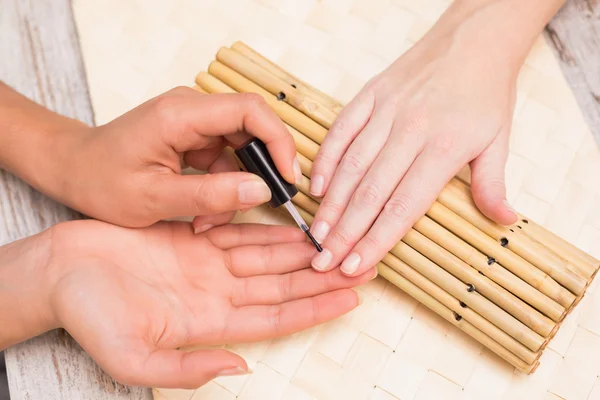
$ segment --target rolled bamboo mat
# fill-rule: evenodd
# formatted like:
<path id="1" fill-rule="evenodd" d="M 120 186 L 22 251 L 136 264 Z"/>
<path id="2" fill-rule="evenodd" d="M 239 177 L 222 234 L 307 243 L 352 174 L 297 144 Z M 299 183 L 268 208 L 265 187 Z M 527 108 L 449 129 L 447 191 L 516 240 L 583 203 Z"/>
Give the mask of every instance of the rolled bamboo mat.
<path id="1" fill-rule="evenodd" d="M 384 258 L 378 267 L 383 277 L 443 317 L 453 314 L 457 327 L 526 374 L 533 373 L 539 364 L 539 357 L 566 317 L 581 299 L 600 266 L 599 262 L 523 216 L 515 227 L 500 226 L 485 217 L 475 206 L 468 184 L 455 178 L 442 192 L 429 211 Z M 310 166 L 320 145 L 340 110 L 339 103 L 290 74 L 242 42 L 237 42 L 229 48 L 221 48 L 206 72 L 198 73 L 195 84 L 206 93 L 248 92 L 259 94 L 286 124 L 296 142 L 297 150 Z M 319 206 L 319 199 L 312 198 L 307 188 L 309 177 L 299 185 L 300 192 L 292 200 L 310 223 Z M 536 227 L 533 237 L 526 232 Z"/>
<path id="2" fill-rule="evenodd" d="M 380 277 L 357 289 L 362 305 L 344 317 L 298 334 L 259 343 L 223 346 L 243 356 L 254 371 L 250 376 L 220 378 L 195 391 L 154 390 L 156 399 L 444 399 L 467 398 L 522 399 L 595 398 L 600 390 L 600 322 L 595 304 L 600 304 L 600 295 L 593 282 L 578 306 L 570 310 L 552 340 L 547 343 L 534 374 L 524 375 L 490 349 L 503 353 L 506 359 L 518 353 L 529 366 L 538 355 L 529 348 L 540 341 L 530 332 L 518 340 L 512 336 L 523 325 L 543 338 L 568 308 L 569 294 L 581 284 L 569 272 L 587 269 L 584 254 L 561 266 L 555 256 L 572 249 L 571 243 L 600 257 L 600 182 L 597 178 L 600 156 L 548 46 L 540 38 L 521 71 L 507 173 L 508 199 L 523 215 L 519 223 L 502 232 L 486 231 L 489 227 L 469 218 L 469 208 L 456 208 L 457 199 L 469 199 L 469 189 L 456 180 L 447 187 L 453 191 L 438 201 L 439 206 L 416 224 L 387 266 L 380 265 Z M 450 2 L 445 0 L 375 2 L 364 0 L 345 2 L 230 0 L 202 2 L 180 0 L 150 7 L 145 3 L 91 0 L 73 2 L 97 124 L 102 124 L 175 85 L 192 83 L 189 79 L 211 63 L 223 44 L 231 44 L 240 38 L 274 62 L 264 68 L 274 74 L 290 71 L 297 87 L 289 101 L 299 101 L 314 87 L 313 99 L 337 113 L 368 80 L 417 40 Z M 237 221 L 293 224 L 284 216 L 262 207 L 236 217 Z M 567 293 L 548 283 L 532 290 L 539 273 L 528 266 L 537 264 L 538 254 L 548 261 L 543 272 L 562 287 L 570 285 Z M 289 121 L 295 139 L 318 152 L 318 144 L 300 132 L 310 121 Z M 310 155 L 299 157 L 305 177 L 299 190 L 306 194 L 312 164 Z M 495 308 L 502 297 L 508 301 L 500 308 L 514 319 L 497 314 L 492 323 L 481 315 Z M 323 112 L 309 119 L 326 129 L 332 114 Z M 457 292 L 457 281 L 473 280 L 474 292 Z M 532 241 L 550 248 L 552 253 L 527 253 Z M 498 233 L 509 240 L 505 249 L 485 247 L 498 242 Z M 418 257 L 418 253 L 441 248 L 435 257 Z M 441 273 L 432 274 L 432 264 L 446 266 Z M 304 114 L 297 103 L 280 101 Z M 527 321 L 531 308 L 539 313 L 536 319 Z M 547 234 L 547 227 L 568 242 Z M 330 102 L 326 92 L 340 101 Z M 467 170 L 458 176 L 469 180 Z"/>

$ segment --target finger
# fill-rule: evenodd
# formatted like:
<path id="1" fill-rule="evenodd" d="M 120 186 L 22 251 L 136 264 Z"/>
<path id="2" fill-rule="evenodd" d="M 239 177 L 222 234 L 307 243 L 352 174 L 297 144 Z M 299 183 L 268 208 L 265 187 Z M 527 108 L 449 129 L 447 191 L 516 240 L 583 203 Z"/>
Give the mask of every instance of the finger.
<path id="1" fill-rule="evenodd" d="M 158 349 L 149 354 L 145 362 L 127 373 L 133 375 L 124 379 L 125 383 L 132 385 L 151 387 L 193 389 L 200 387 L 218 376 L 240 375 L 248 373 L 248 367 L 243 358 L 228 351 L 219 349 L 211 350 L 199 350 L 188 352 L 177 350 Z"/>
<path id="2" fill-rule="evenodd" d="M 224 341 L 228 342 L 239 341 L 257 341 L 282 336 L 303 330 L 338 317 L 354 309 L 358 304 L 358 295 L 351 289 L 342 289 L 322 294 L 313 297 L 296 300 L 278 305 L 260 306 L 248 306 L 234 309 L 228 316 Z"/>
<path id="3" fill-rule="evenodd" d="M 207 231 L 217 226 L 223 225 L 231 222 L 236 215 L 236 211 L 231 211 L 213 215 L 199 216 L 194 217 L 192 224 L 193 229 L 195 234 L 199 234 Z"/>
<path id="4" fill-rule="evenodd" d="M 357 243 L 368 231 L 378 216 L 388 200 L 423 146 L 421 135 L 417 132 L 408 131 L 404 126 L 402 132 L 393 132 L 388 142 L 352 195 L 351 199 L 343 215 L 331 232 L 322 243 L 323 251 L 316 255 L 312 263 L 314 268 L 323 271 L 339 265 Z"/>
<path id="5" fill-rule="evenodd" d="M 184 155 L 184 160 L 188 166 L 192 167 L 197 170 L 203 171 L 207 171 L 211 165 L 213 165 L 216 161 L 222 157 L 223 152 L 224 142 L 222 142 L 213 147 L 196 150 L 187 151 Z M 239 171 L 239 168 L 231 170 L 230 168 L 228 171 Z M 227 172 L 225 171 L 210 171 L 213 172 Z"/>
<path id="6" fill-rule="evenodd" d="M 385 144 L 390 132 L 392 121 L 391 117 L 382 113 L 374 116 L 361 133 L 353 142 L 343 157 L 326 194 L 315 216 L 311 231 L 318 241 L 323 241 L 333 226 L 337 223 L 344 213 L 352 195 Z"/>
<path id="7" fill-rule="evenodd" d="M 296 153 L 294 141 L 282 122 L 270 108 L 261 96 L 253 93 L 234 93 L 203 95 L 189 88 L 177 88 L 154 99 L 155 114 L 159 117 L 159 125 L 169 128 L 164 130 L 164 140 L 179 153 L 200 148 L 208 136 L 226 136 L 229 141 L 240 147 L 251 135 L 260 139 L 266 144 L 276 166 L 284 178 L 291 183 L 295 183 L 294 164 Z"/>
<path id="8" fill-rule="evenodd" d="M 268 245 L 289 242 L 301 242 L 305 241 L 305 234 L 299 229 L 294 227 L 270 225 L 258 224 L 229 224 L 212 229 L 204 234 L 210 240 L 212 244 L 224 250 L 242 246 L 261 245 Z"/>
<path id="9" fill-rule="evenodd" d="M 201 216 L 197 216 L 193 219 L 192 224 L 195 234 L 201 233 L 213 228 L 213 227 L 229 223 L 235 217 L 236 213 L 235 211 L 231 211 L 218 214 Z M 208 164 L 208 172 L 211 173 L 230 172 L 239 170 L 233 154 L 227 149 L 223 149 L 216 159 Z M 194 159 L 192 162 L 191 166 L 197 169 L 205 168 L 204 164 L 200 164 L 200 160 Z"/>
<path id="10" fill-rule="evenodd" d="M 352 142 L 364 128 L 371 116 L 373 112 L 375 104 L 375 98 L 374 94 L 371 90 L 363 89 L 342 111 L 335 121 L 322 144 L 314 161 L 311 177 L 310 193 L 314 196 L 320 197 L 324 195 L 338 165 L 344 154 Z"/>
<path id="11" fill-rule="evenodd" d="M 471 184 L 474 201 L 482 213 L 492 220 L 500 224 L 509 225 L 516 222 L 518 218 L 517 215 L 506 199 L 505 172 L 505 168 L 508 156 L 508 134 L 500 134 L 494 140 L 487 149 L 471 162 Z"/>
<path id="12" fill-rule="evenodd" d="M 232 296 L 232 302 L 234 306 L 257 305 L 267 305 L 280 304 L 295 300 L 314 296 L 324 293 L 346 288 L 351 288 L 367 282 L 375 276 L 374 268 L 359 276 L 353 277 L 347 277 L 338 269 L 322 273 L 308 268 L 286 274 L 254 276 L 238 280 Z"/>
<path id="13" fill-rule="evenodd" d="M 357 275 L 377 264 L 392 247 L 403 237 L 419 218 L 425 214 L 446 184 L 467 161 L 459 162 L 457 156 L 444 146 L 428 145 L 425 149 L 416 159 L 388 201 L 377 219 L 367 234 L 359 241 L 351 252 L 344 260 L 341 265 L 342 272 L 348 275 Z"/>
<path id="14" fill-rule="evenodd" d="M 229 269 L 234 276 L 241 277 L 247 277 L 257 275 L 280 274 L 286 273 L 310 267 L 310 260 L 316 252 L 315 247 L 306 241 L 289 243 L 280 243 L 268 245 L 250 245 L 232 248 L 228 250 Z"/>
<path id="15" fill-rule="evenodd" d="M 198 175 L 169 175 L 155 185 L 153 189 L 157 194 L 160 211 L 167 217 L 171 218 L 176 217 L 220 214 L 226 212 L 254 207 L 269 201 L 271 197 L 271 191 L 264 181 L 254 174 L 243 172 L 227 172 L 225 173 Z"/>

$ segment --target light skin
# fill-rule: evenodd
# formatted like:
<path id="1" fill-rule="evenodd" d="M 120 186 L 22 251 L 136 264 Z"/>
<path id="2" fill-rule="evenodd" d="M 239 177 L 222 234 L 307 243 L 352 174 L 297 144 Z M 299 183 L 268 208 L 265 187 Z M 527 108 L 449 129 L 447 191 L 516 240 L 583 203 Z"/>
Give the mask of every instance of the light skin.
<path id="1" fill-rule="evenodd" d="M 129 385 L 175 388 L 197 388 L 215 377 L 249 373 L 248 366 L 240 356 L 221 349 L 179 350 L 181 346 L 198 345 L 208 346 L 264 340 L 300 331 L 346 313 L 358 305 L 357 295 L 350 287 L 366 282 L 373 277 L 375 270 L 356 278 L 345 277 L 338 269 L 325 274 L 310 269 L 309 262 L 316 250 L 304 240 L 304 234 L 295 228 L 259 225 L 222 225 L 197 236 L 188 222 L 161 222 L 147 228 L 136 229 L 119 227 L 99 221 L 87 220 L 59 224 L 40 234 L 0 247 L 0 350 L 55 328 L 64 327 L 103 369 L 118 381 Z"/>
<path id="2" fill-rule="evenodd" d="M 196 215 L 193 224 L 197 233 L 230 221 L 237 210 L 245 210 L 267 202 L 272 195 L 266 184 L 255 175 L 240 171 L 231 153 L 224 151 L 225 146 L 238 147 L 253 136 L 261 139 L 266 145 L 283 177 L 291 183 L 302 177 L 293 140 L 282 123 L 260 96 L 252 94 L 224 94 L 207 96 L 186 87 L 179 87 L 150 100 L 106 125 L 90 127 L 78 121 L 58 115 L 34 103 L 0 83 L 0 165 L 50 197 L 93 218 L 128 227 L 145 227 L 163 219 Z M 182 158 L 188 166 L 210 172 L 205 175 L 182 175 Z"/>
<path id="3" fill-rule="evenodd" d="M 0 247 L 0 350 L 55 328 L 64 327 L 105 371 L 122 383 L 140 386 L 179 388 L 197 388 L 215 377 L 250 373 L 244 359 L 226 350 L 209 349 L 186 352 L 179 348 L 192 345 L 206 346 L 257 341 L 294 333 L 342 315 L 358 305 L 358 297 L 351 288 L 366 282 L 376 275 L 374 267 L 358 278 L 348 278 L 336 270 L 324 275 L 313 270 L 309 262 L 316 251 L 298 228 L 257 225 L 228 224 L 234 213 L 269 201 L 270 191 L 260 178 L 240 171 L 225 146 L 238 146 L 254 135 L 265 142 L 283 176 L 292 183 L 298 173 L 294 144 L 285 127 L 260 97 L 249 95 L 203 95 L 188 88 L 177 88 L 147 102 L 110 123 L 95 129 L 51 112 L 0 84 L 0 165 L 48 195 L 88 215 L 108 222 L 90 220 L 62 223 L 31 237 Z M 210 171 L 208 175 L 181 176 L 182 160 L 193 167 Z M 157 222 L 162 219 L 195 214 L 194 222 Z"/>
<path id="4" fill-rule="evenodd" d="M 315 196 L 324 196 L 311 228 L 313 235 L 323 243 L 324 250 L 311 261 L 315 270 L 326 271 L 339 266 L 344 273 L 351 276 L 363 273 L 377 263 L 408 231 L 417 220 L 424 215 L 448 181 L 466 165 L 470 164 L 473 195 L 478 208 L 489 218 L 501 224 L 512 224 L 518 218 L 506 200 L 504 169 L 508 155 L 508 143 L 516 94 L 516 78 L 530 48 L 545 24 L 565 1 L 561 0 L 456 0 L 436 24 L 417 44 L 380 74 L 371 79 L 354 99 L 343 109 L 323 143 L 313 165 L 310 191 Z"/>

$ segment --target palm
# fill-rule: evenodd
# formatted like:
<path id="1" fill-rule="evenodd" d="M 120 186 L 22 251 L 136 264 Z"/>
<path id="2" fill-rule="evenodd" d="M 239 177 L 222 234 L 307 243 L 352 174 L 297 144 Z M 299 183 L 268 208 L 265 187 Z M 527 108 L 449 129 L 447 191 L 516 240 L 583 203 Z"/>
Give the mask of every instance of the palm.
<path id="1" fill-rule="evenodd" d="M 182 354 L 174 349 L 191 344 L 209 345 L 253 341 L 295 332 L 336 317 L 352 309 L 357 303 L 356 294 L 348 289 L 369 279 L 372 272 L 356 278 L 345 278 L 337 269 L 326 274 L 317 273 L 308 267 L 314 251 L 296 228 L 252 225 L 229 225 L 214 229 L 201 236 L 194 235 L 188 223 L 161 223 L 149 228 L 136 230 L 121 228 L 94 221 L 81 221 L 71 225 L 64 239 L 55 240 L 62 248 L 55 253 L 68 254 L 69 261 L 60 259 L 68 266 L 58 285 L 57 309 L 64 326 L 105 370 L 126 383 L 154 385 L 163 380 L 162 386 L 197 386 L 228 366 L 245 366 L 239 357 L 221 350 L 203 356 L 202 372 L 195 371 L 187 378 L 182 370 Z M 175 376 L 166 380 L 173 372 L 177 369 Z"/>

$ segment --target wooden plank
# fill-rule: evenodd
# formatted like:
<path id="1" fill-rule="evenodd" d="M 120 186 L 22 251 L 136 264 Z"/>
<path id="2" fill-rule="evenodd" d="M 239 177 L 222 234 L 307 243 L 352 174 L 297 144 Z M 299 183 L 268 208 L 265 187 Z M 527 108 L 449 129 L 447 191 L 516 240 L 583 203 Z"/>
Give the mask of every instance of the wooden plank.
<path id="1" fill-rule="evenodd" d="M 568 0 L 565 5 L 547 26 L 545 34 L 552 44 L 564 74 L 582 110 L 588 124 L 598 144 L 600 145 L 600 2 L 596 0 Z"/>
<path id="2" fill-rule="evenodd" d="M 32 99 L 59 113 L 79 119 L 89 124 L 94 122 L 78 40 L 69 0 L 0 0 L 0 79 Z M 132 388 L 117 384 L 105 374 L 64 330 L 56 330 L 9 349 L 5 352 L 11 398 L 15 400 L 28 399 L 152 399 L 150 389 Z M 60 221 L 77 218 L 78 214 L 54 202 L 32 189 L 20 180 L 4 171 L 0 171 L 0 244 L 4 244 L 38 232 Z"/>

